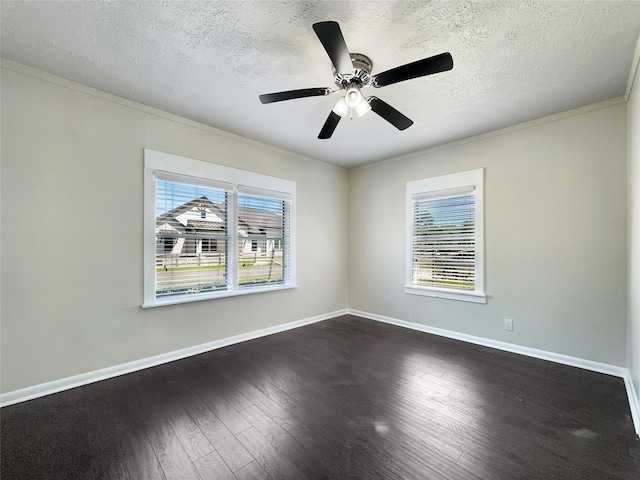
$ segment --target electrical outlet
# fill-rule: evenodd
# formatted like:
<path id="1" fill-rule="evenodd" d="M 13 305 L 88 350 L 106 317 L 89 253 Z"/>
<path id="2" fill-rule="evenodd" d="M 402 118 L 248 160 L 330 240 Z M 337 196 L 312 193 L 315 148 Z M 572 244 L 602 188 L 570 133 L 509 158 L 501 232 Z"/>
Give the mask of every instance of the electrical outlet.
<path id="1" fill-rule="evenodd" d="M 513 320 L 511 319 L 505 319 L 504 322 L 504 326 L 505 330 L 509 331 L 513 331 Z"/>

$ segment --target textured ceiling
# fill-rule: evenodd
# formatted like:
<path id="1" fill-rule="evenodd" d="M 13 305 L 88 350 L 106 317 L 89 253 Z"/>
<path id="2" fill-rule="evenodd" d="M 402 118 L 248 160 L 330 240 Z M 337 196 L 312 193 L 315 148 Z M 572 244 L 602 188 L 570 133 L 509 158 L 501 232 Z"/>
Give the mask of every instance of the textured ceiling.
<path id="1" fill-rule="evenodd" d="M 1 51 L 2 57 L 123 97 L 256 140 L 345 167 L 361 165 L 623 95 L 626 87 L 635 47 L 640 31 L 640 1 L 415 1 L 400 2 L 388 1 L 233 1 L 17 2 L 1 1 Z M 350 51 L 368 55 L 373 62 L 373 74 L 449 50 L 454 58 L 454 70 L 375 89 L 375 94 L 416 122 L 408 129 L 400 132 L 373 112 L 354 120 L 341 120 L 331 140 L 317 140 L 317 135 L 340 94 L 261 105 L 257 96 L 262 93 L 311 87 L 334 87 L 331 62 L 311 27 L 314 22 L 338 20 Z"/>

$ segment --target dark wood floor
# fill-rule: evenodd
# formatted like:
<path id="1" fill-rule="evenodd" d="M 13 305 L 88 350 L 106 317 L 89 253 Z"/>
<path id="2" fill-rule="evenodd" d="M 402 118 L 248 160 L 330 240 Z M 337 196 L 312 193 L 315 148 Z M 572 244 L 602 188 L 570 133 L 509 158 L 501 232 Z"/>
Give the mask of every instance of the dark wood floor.
<path id="1" fill-rule="evenodd" d="M 345 316 L 1 409 L 1 479 L 125 479 L 129 480 L 164 479 L 364 479 L 640 479 L 640 442 L 634 434 L 622 379 L 451 340 L 349 316 Z"/>

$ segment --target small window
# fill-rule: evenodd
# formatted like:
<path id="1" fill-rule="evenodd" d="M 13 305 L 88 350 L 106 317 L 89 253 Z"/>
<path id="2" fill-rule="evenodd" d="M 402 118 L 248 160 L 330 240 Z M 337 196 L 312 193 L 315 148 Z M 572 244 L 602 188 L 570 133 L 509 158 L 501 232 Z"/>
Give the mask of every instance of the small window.
<path id="1" fill-rule="evenodd" d="M 218 251 L 217 248 L 218 240 L 209 238 L 207 239 L 203 239 L 202 244 L 202 252 L 205 253 L 215 253 Z"/>
<path id="2" fill-rule="evenodd" d="M 406 293 L 485 303 L 486 297 L 484 290 L 483 219 L 483 169 L 476 170 L 411 182 L 407 184 L 407 273 Z"/>
<path id="3" fill-rule="evenodd" d="M 154 306 L 295 287 L 295 239 L 294 218 L 295 182 L 145 149 L 145 264 L 144 307 Z"/>
<path id="4" fill-rule="evenodd" d="M 175 239 L 170 237 L 159 237 L 158 240 L 158 246 L 161 250 L 157 253 L 171 253 L 174 247 L 175 243 Z"/>

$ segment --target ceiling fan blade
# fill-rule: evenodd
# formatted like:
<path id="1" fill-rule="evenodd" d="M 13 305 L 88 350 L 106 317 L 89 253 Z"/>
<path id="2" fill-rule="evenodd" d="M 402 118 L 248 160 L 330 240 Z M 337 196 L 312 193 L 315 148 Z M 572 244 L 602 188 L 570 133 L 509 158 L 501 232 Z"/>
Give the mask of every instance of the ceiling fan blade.
<path id="1" fill-rule="evenodd" d="M 370 97 L 368 100 L 372 110 L 377 114 L 386 120 L 400 130 L 404 130 L 412 125 L 413 121 L 385 102 L 376 97 Z"/>
<path id="2" fill-rule="evenodd" d="M 327 21 L 313 24 L 313 28 L 331 60 L 337 72 L 343 74 L 350 74 L 353 70 L 353 65 L 350 54 L 342 34 L 339 24 L 334 21 Z"/>
<path id="3" fill-rule="evenodd" d="M 266 94 L 259 95 L 260 102 L 264 104 L 300 98 L 316 96 L 325 96 L 331 94 L 332 90 L 328 88 L 309 88 L 305 89 L 302 89 Z"/>
<path id="4" fill-rule="evenodd" d="M 397 67 L 378 74 L 372 77 L 372 85 L 375 87 L 381 87 L 403 81 L 428 75 L 447 71 L 453 69 L 453 60 L 449 51 L 441 54 Z"/>
<path id="5" fill-rule="evenodd" d="M 339 115 L 332 111 L 331 111 L 320 132 L 318 136 L 319 139 L 329 139 L 332 135 L 341 118 Z"/>

